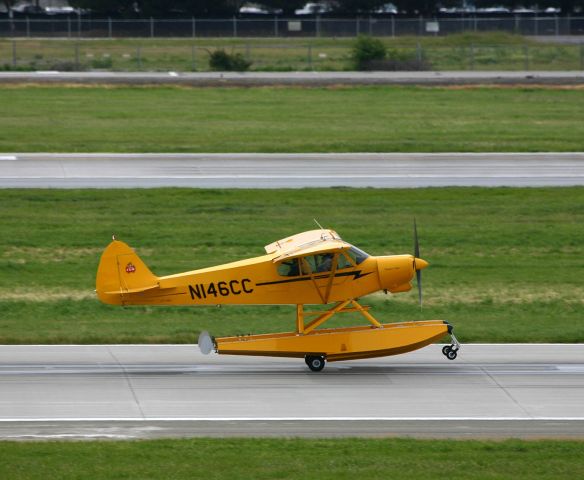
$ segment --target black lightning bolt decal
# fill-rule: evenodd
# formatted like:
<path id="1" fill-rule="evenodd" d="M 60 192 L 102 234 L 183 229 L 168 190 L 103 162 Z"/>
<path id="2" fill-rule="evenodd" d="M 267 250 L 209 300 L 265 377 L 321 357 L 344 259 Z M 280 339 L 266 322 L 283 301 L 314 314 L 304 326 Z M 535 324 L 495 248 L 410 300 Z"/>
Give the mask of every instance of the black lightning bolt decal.
<path id="1" fill-rule="evenodd" d="M 283 280 L 277 281 L 258 283 L 255 285 L 258 286 L 271 285 L 289 283 L 305 281 L 311 280 L 310 275 L 305 277 L 301 277 Z M 355 271 L 336 273 L 335 277 L 353 276 L 353 280 L 360 279 L 374 272 L 369 272 L 362 274 L 362 271 L 358 270 L 360 271 Z M 330 278 L 330 274 L 325 274 L 313 277 L 316 279 L 323 279 Z"/>

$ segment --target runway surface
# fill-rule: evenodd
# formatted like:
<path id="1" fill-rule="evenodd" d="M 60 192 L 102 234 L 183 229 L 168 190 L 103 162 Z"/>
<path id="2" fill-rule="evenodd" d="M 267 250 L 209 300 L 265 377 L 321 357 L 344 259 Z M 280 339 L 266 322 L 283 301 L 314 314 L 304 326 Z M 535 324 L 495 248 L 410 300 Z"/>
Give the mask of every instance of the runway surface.
<path id="1" fill-rule="evenodd" d="M 96 154 L 33 154 L 17 153 L 13 154 L 0 154 L 0 188 L 106 188 L 169 187 L 222 188 L 282 188 L 331 187 L 335 186 L 393 188 L 397 187 L 484 186 L 561 186 L 584 185 L 584 153 L 511 153 L 367 154 L 363 153 L 347 154 Z"/>
<path id="2" fill-rule="evenodd" d="M 195 345 L 60 346 L 0 346 L 0 439 L 71 438 L 135 438 L 213 436 L 394 436 L 474 438 L 584 438 L 584 345 L 525 344 L 521 345 L 464 345 L 457 360 L 449 361 L 440 352 L 439 344 L 409 354 L 379 359 L 331 363 L 320 373 L 310 372 L 302 360 L 201 355 Z"/>
<path id="3" fill-rule="evenodd" d="M 414 72 L 76 72 L 38 71 L 36 72 L 0 72 L 0 83 L 108 84 L 155 84 L 197 86 L 264 86 L 277 85 L 322 86 L 343 84 L 348 85 L 440 85 L 465 84 L 531 84 L 576 85 L 584 83 L 584 73 L 579 71 L 446 71 L 436 72 L 432 71 Z"/>

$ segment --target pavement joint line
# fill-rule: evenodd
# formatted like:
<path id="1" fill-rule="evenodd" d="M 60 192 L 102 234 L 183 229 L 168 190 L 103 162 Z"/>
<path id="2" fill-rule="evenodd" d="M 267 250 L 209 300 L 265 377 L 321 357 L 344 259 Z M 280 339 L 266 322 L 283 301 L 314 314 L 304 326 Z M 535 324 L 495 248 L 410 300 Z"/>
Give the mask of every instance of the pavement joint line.
<path id="1" fill-rule="evenodd" d="M 484 366 L 479 368 L 504 394 L 514 403 L 516 407 L 529 417 L 531 416 L 524 406 L 523 407 L 511 393 L 495 378 L 493 374 L 491 374 Z"/>
<path id="2" fill-rule="evenodd" d="M 128 373 L 126 366 L 121 363 L 113 352 L 111 348 L 108 346 L 107 351 L 112 358 L 113 358 L 116 363 L 122 370 L 124 374 L 124 378 L 130 390 L 135 403 L 143 419 L 145 415 L 139 400 L 137 396 Z"/>

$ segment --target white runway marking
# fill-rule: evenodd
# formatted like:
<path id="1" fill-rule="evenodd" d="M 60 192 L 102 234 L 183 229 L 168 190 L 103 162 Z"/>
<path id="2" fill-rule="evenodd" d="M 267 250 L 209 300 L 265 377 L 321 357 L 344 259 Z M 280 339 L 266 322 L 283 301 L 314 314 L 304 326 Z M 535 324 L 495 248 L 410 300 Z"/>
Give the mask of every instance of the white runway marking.
<path id="1" fill-rule="evenodd" d="M 374 421 L 418 421 L 422 422 L 429 421 L 494 421 L 498 422 L 509 421 L 584 421 L 584 417 L 479 417 L 432 417 L 427 417 L 145 417 L 90 417 L 68 418 L 0 418 L 1 423 L 18 422 L 283 422 L 287 421 L 300 422 L 310 421 L 327 422 L 351 422 Z"/>
<path id="2" fill-rule="evenodd" d="M 0 156 L 0 161 L 13 161 L 17 160 L 17 157 L 15 156 Z"/>

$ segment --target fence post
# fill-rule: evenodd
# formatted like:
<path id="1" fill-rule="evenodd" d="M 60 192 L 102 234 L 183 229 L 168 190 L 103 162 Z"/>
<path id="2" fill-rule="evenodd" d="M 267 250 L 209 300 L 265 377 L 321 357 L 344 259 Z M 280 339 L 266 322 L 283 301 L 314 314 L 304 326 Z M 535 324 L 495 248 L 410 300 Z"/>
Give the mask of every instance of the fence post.
<path id="1" fill-rule="evenodd" d="M 474 31 L 476 32 L 478 29 L 477 19 L 476 15 L 474 16 L 473 17 L 473 23 Z"/>
<path id="2" fill-rule="evenodd" d="M 372 36 L 372 18 L 370 14 L 369 17 L 369 35 Z"/>
<path id="3" fill-rule="evenodd" d="M 67 20 L 68 39 L 69 38 L 71 38 L 72 27 L 71 24 L 71 19 L 68 15 Z"/>
<path id="4" fill-rule="evenodd" d="M 78 38 L 82 37 L 81 36 L 82 27 L 81 20 L 81 15 L 82 14 L 78 13 Z"/>
<path id="5" fill-rule="evenodd" d="M 140 70 L 142 68 L 141 59 L 141 46 L 137 46 L 136 53 L 137 65 Z"/>
<path id="6" fill-rule="evenodd" d="M 236 38 L 237 36 L 237 20 L 235 16 L 233 16 L 233 37 Z"/>
<path id="7" fill-rule="evenodd" d="M 538 20 L 537 13 L 535 13 L 534 16 L 534 23 L 535 21 L 534 28 L 534 35 L 537 36 L 538 36 Z"/>
<path id="8" fill-rule="evenodd" d="M 313 69 L 312 56 L 312 45 L 310 44 L 308 44 L 307 57 L 308 66 L 311 71 Z"/>
<path id="9" fill-rule="evenodd" d="M 192 38 L 196 38 L 196 21 L 195 17 L 192 17 Z"/>
<path id="10" fill-rule="evenodd" d="M 474 71 L 475 67 L 475 59 L 474 44 L 471 44 L 470 47 L 470 66 L 472 71 Z"/>
<path id="11" fill-rule="evenodd" d="M 191 47 L 192 68 L 193 71 L 196 71 L 196 55 L 195 46 L 194 43 Z"/>
<path id="12" fill-rule="evenodd" d="M 29 39 L 30 37 L 30 20 L 28 16 L 26 18 L 26 34 Z"/>
<path id="13" fill-rule="evenodd" d="M 14 38 L 12 41 L 12 66 L 15 67 L 16 67 L 17 62 L 16 57 L 16 41 Z"/>
<path id="14" fill-rule="evenodd" d="M 559 20 L 557 14 L 554 14 L 555 26 L 555 33 L 556 37 L 559 36 Z"/>
<path id="15" fill-rule="evenodd" d="M 416 45 L 416 57 L 419 64 L 421 64 L 422 60 L 422 51 L 420 42 L 418 41 Z"/>
<path id="16" fill-rule="evenodd" d="M 79 43 L 75 43 L 74 51 L 75 59 L 75 64 L 76 70 L 80 70 L 80 62 L 79 47 Z"/>
<path id="17" fill-rule="evenodd" d="M 355 20 L 355 28 L 356 36 L 359 36 L 360 32 L 359 17 L 357 16 Z"/>
<path id="18" fill-rule="evenodd" d="M 319 37 L 320 37 L 320 16 L 318 13 L 316 16 L 316 36 Z"/>
<path id="19" fill-rule="evenodd" d="M 150 21 L 150 37 L 153 38 L 154 36 L 154 20 L 151 16 Z"/>
<path id="20" fill-rule="evenodd" d="M 520 15 L 516 14 L 514 16 L 514 32 L 516 35 L 519 31 L 519 16 Z"/>
<path id="21" fill-rule="evenodd" d="M 393 14 L 391 17 L 391 36 L 392 38 L 395 37 L 395 17 Z"/>
<path id="22" fill-rule="evenodd" d="M 529 49 L 528 45 L 525 45 L 524 48 L 524 67 L 526 71 L 529 70 Z"/>
<path id="23" fill-rule="evenodd" d="M 112 21 L 111 17 L 108 17 L 108 35 L 110 39 L 111 39 L 113 35 L 112 28 Z"/>
<path id="24" fill-rule="evenodd" d="M 278 18 L 276 14 L 274 17 L 274 36 L 277 37 L 279 36 L 278 23 Z"/>
<path id="25" fill-rule="evenodd" d="M 423 18 L 421 14 L 419 17 L 419 27 L 418 36 L 422 36 L 423 34 Z"/>

